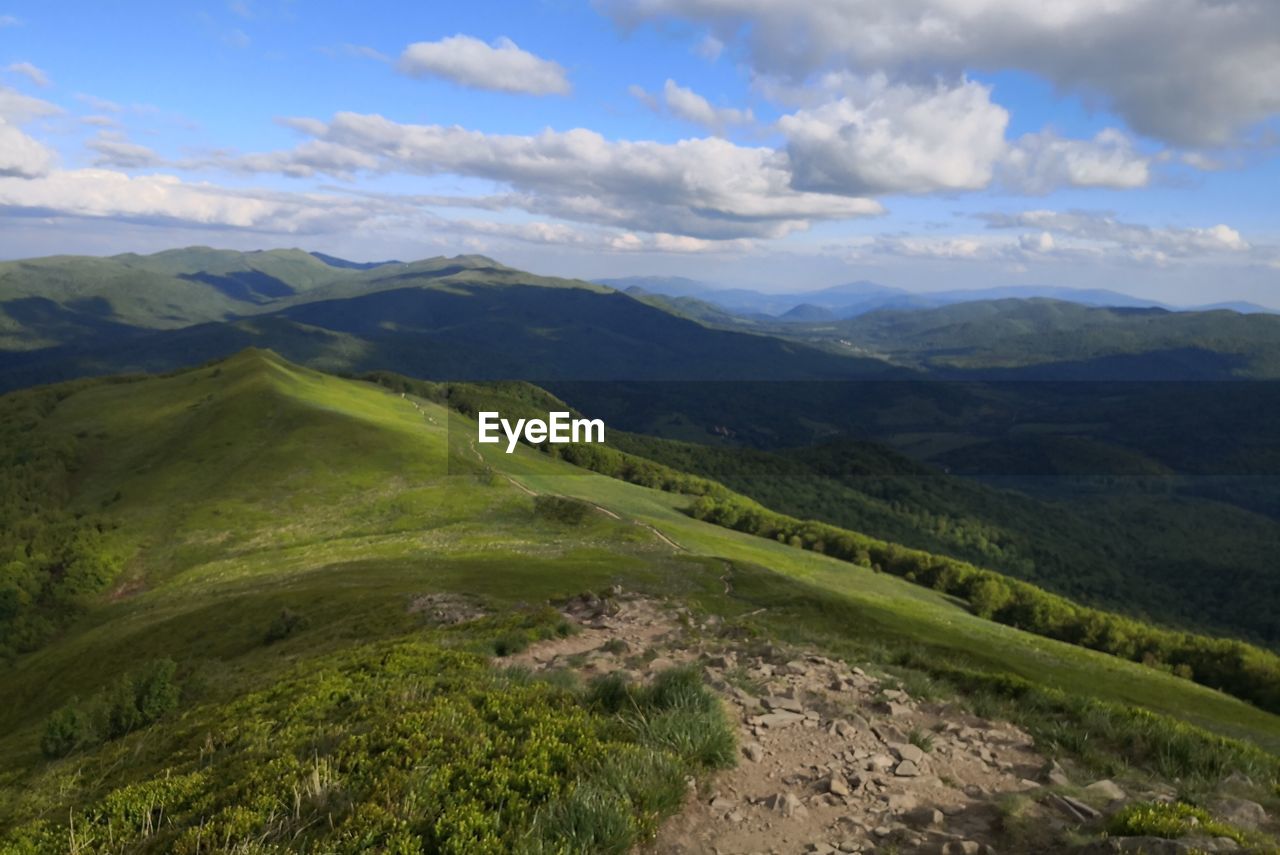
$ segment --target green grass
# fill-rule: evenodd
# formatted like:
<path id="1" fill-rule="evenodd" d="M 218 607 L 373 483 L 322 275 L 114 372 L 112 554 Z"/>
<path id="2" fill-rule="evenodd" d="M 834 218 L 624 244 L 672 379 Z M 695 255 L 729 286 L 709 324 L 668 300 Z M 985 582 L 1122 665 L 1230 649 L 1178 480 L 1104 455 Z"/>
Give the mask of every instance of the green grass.
<path id="1" fill-rule="evenodd" d="M 1182 802 L 1174 803 L 1143 802 L 1128 805 L 1109 819 L 1107 828 L 1110 833 L 1119 836 L 1149 836 L 1174 839 L 1195 835 L 1217 838 L 1226 837 L 1244 846 L 1247 842 L 1246 836 L 1238 829 L 1213 819 L 1207 811 Z"/>
<path id="2" fill-rule="evenodd" d="M 486 665 L 498 642 L 520 644 L 560 631 L 542 604 L 615 585 L 722 616 L 727 630 L 905 669 L 903 679 L 982 698 L 1013 717 L 1024 707 L 1047 721 L 1081 723 L 1139 757 L 1131 736 L 1146 734 L 1172 750 L 1207 751 L 1203 729 L 1273 751 L 1280 747 L 1280 719 L 1221 694 L 1153 670 L 984 621 L 944 596 L 892 577 L 695 521 L 682 512 L 684 498 L 593 475 L 524 448 L 512 455 L 471 444 L 476 426 L 455 413 L 363 383 L 338 380 L 254 351 L 214 367 L 121 385 L 93 385 L 64 400 L 43 427 L 77 441 L 84 461 L 75 474 L 74 503 L 101 511 L 114 525 L 107 537 L 125 567 L 120 577 L 53 641 L 0 670 L 0 829 L 47 816 L 55 831 L 73 814 L 89 827 L 110 815 L 138 834 L 156 835 L 136 806 L 148 799 L 173 799 L 174 837 L 154 837 L 161 847 L 190 832 L 196 814 L 229 824 L 233 779 L 260 795 L 285 780 L 310 794 L 307 810 L 325 810 L 326 782 L 342 765 L 320 765 L 308 745 L 351 745 L 360 738 L 351 711 L 307 688 L 316 675 L 373 693 L 389 710 L 401 703 L 390 684 L 376 684 L 384 658 L 453 663 L 463 683 L 497 702 L 524 678 Z M 551 710 L 597 722 L 608 740 L 651 748 L 681 766 L 716 767 L 732 756 L 732 742 L 686 676 L 673 676 L 651 689 L 546 686 L 511 690 Z M 522 828 L 617 841 L 640 834 L 676 799 L 666 760 L 630 754 L 622 769 L 562 769 L 539 814 L 521 814 Z M 43 758 L 39 745 L 46 719 L 74 696 L 89 699 L 148 661 L 175 661 L 184 696 L 175 717 L 59 762 Z M 414 597 L 433 592 L 466 594 L 496 615 L 443 631 L 408 610 Z M 307 718 L 312 705 L 326 724 L 323 735 L 307 725 L 276 747 L 286 770 L 269 780 L 244 770 L 272 763 L 272 750 L 253 730 L 274 716 Z M 208 774 L 195 760 L 206 735 L 231 739 L 242 721 L 248 748 Z M 402 826 L 392 816 L 346 815 L 354 830 L 377 827 L 389 842 Z M 609 510 L 620 518 L 535 500 L 515 484 Z M 294 834 L 298 827 L 255 814 L 243 821 L 261 833 Z M 378 767 L 353 790 L 360 805 L 388 770 Z M 266 643 L 285 609 L 306 619 Z M 1157 713 L 1141 720 L 1123 717 L 1132 707 Z"/>

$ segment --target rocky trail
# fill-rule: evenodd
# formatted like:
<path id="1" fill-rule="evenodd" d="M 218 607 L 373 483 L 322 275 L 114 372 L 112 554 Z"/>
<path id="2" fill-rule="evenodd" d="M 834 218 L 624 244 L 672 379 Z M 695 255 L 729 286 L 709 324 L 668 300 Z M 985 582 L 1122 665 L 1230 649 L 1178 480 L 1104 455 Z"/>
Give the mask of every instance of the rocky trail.
<path id="1" fill-rule="evenodd" d="M 620 670 L 637 681 L 675 665 L 696 662 L 737 725 L 740 756 L 737 766 L 719 773 L 690 798 L 685 810 L 666 824 L 646 852 L 787 855 L 791 853 L 929 853 L 975 855 L 1000 852 L 1163 853 L 1239 851 L 1238 845 L 1226 838 L 1172 841 L 1149 838 L 1098 838 L 1106 816 L 1132 799 L 1169 799 L 1173 791 L 1129 793 L 1115 782 L 1072 773 L 1038 752 L 1032 738 L 1014 725 L 973 716 L 953 705 L 916 699 L 891 680 L 812 652 L 766 647 L 752 650 L 718 637 L 716 619 L 697 625 L 688 611 L 614 590 L 604 597 L 582 595 L 562 608 L 581 630 L 570 637 L 542 642 L 501 662 L 535 669 L 572 669 L 584 679 Z M 1243 810 L 1262 809 L 1250 801 Z"/>

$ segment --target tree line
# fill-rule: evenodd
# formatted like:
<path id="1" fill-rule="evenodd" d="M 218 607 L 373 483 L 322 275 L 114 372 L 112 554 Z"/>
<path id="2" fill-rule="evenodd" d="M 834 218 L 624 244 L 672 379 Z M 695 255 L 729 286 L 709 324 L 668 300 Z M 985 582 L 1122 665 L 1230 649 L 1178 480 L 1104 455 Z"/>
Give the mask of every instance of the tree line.
<path id="1" fill-rule="evenodd" d="M 1142 621 L 1077 603 L 1036 586 L 960 560 L 895 544 L 819 521 L 804 520 L 776 512 L 736 494 L 718 482 L 600 444 L 542 445 L 543 451 L 582 468 L 642 486 L 698 497 L 688 511 L 696 519 L 807 549 L 902 578 L 966 600 L 977 615 L 1032 633 L 1128 659 L 1218 689 L 1272 712 L 1280 713 L 1280 656 L 1244 642 L 1161 628 Z M 479 409 L 546 411 L 548 404 L 572 410 L 539 387 L 526 383 L 461 384 L 431 383 L 384 373 L 364 377 L 398 391 L 417 394 L 473 417 Z"/>
<path id="2" fill-rule="evenodd" d="M 1080 605 L 1025 582 L 951 558 L 893 544 L 824 523 L 785 516 L 739 497 L 706 496 L 698 497 L 688 512 L 697 519 L 823 554 L 892 575 L 967 600 L 975 614 L 1026 631 L 1148 665 L 1234 695 L 1271 712 L 1280 713 L 1280 657 L 1244 642 L 1169 630 L 1109 612 Z"/>
<path id="3" fill-rule="evenodd" d="M 14 392 L 0 398 L 0 659 L 35 649 L 82 609 L 86 597 L 102 589 L 118 574 L 120 560 L 109 552 L 106 542 L 107 525 L 101 518 L 70 509 L 71 480 L 80 465 L 82 441 L 88 438 L 51 430 L 47 422 L 58 403 L 96 380 Z"/>

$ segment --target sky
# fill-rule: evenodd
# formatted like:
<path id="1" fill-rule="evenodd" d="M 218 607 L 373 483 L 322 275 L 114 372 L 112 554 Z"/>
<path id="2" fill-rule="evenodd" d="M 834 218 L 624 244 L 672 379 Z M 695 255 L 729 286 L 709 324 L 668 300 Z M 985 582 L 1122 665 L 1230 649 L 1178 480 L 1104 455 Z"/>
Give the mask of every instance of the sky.
<path id="1" fill-rule="evenodd" d="M 361 260 L 481 253 L 539 273 L 590 278 L 669 274 L 782 292 L 864 279 L 920 291 L 1024 284 L 1104 288 L 1187 305 L 1239 299 L 1280 307 L 1280 6 L 1273 0 L 546 0 L 405 3 L 284 0 L 100 3 L 0 0 L 0 258 L 152 251 L 194 244 L 243 249 L 295 246 Z"/>

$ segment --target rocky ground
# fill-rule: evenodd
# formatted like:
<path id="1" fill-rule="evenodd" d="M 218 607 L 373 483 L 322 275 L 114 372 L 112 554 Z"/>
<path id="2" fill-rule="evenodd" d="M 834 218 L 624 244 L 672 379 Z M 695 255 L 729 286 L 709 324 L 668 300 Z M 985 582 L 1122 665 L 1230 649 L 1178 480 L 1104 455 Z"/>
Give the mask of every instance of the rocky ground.
<path id="1" fill-rule="evenodd" d="M 563 608 L 582 630 L 571 637 L 543 642 L 504 662 L 536 669 L 568 668 L 585 678 L 622 669 L 638 680 L 676 664 L 698 662 L 708 683 L 719 691 L 739 728 L 740 762 L 691 795 L 688 807 L 666 825 L 649 849 L 658 853 L 879 853 L 1125 852 L 1166 853 L 1240 851 L 1230 839 L 1100 838 L 1106 816 L 1133 799 L 1172 800 L 1173 789 L 1128 788 L 1067 769 L 1038 753 L 1031 737 L 1013 725 L 969 715 L 954 705 L 918 700 L 890 680 L 811 652 L 775 648 L 749 649 L 719 639 L 713 625 L 694 626 L 687 612 L 616 591 L 606 597 L 582 596 Z M 1244 799 L 1224 798 L 1218 813 L 1244 827 L 1264 827 L 1272 822 L 1260 806 Z"/>

